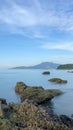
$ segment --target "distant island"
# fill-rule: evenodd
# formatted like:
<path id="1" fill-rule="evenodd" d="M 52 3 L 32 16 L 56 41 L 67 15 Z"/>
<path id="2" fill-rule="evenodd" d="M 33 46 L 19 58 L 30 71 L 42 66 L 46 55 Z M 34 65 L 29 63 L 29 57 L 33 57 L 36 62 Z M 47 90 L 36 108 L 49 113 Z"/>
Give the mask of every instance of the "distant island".
<path id="1" fill-rule="evenodd" d="M 9 69 L 61 69 L 66 70 L 73 69 L 73 64 L 61 64 L 50 62 L 43 62 L 41 63 L 36 65 L 30 66 L 19 66 L 11 68 Z"/>
<path id="2" fill-rule="evenodd" d="M 62 69 L 67 70 L 65 69 L 69 70 L 67 69 L 73 69 L 73 64 L 63 64 L 65 65 L 60 65 L 56 68 L 58 69 Z"/>
<path id="3" fill-rule="evenodd" d="M 42 63 L 32 66 L 20 66 L 12 68 L 10 69 L 56 69 L 60 64 L 49 62 L 42 62 Z"/>

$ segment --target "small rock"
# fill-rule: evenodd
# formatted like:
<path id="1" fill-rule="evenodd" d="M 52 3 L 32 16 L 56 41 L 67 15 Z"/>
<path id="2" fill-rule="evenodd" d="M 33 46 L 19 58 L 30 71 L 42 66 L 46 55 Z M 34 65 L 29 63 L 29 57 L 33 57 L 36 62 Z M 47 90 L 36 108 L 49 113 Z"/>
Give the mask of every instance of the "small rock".
<path id="1" fill-rule="evenodd" d="M 41 74 L 45 75 L 49 75 L 51 73 L 48 71 L 46 71 Z"/>
<path id="2" fill-rule="evenodd" d="M 59 78 L 52 78 L 47 81 L 58 83 L 60 84 L 63 83 L 67 83 L 67 80 L 63 80 Z"/>

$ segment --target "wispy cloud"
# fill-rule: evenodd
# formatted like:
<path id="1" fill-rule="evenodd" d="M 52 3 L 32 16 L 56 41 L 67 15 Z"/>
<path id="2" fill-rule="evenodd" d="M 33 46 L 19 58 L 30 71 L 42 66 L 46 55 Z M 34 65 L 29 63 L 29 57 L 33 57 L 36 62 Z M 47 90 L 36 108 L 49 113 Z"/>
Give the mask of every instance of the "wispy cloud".
<path id="1" fill-rule="evenodd" d="M 37 36 L 42 37 L 40 36 L 44 34 L 43 33 L 41 29 L 44 27 L 42 26 L 47 26 L 47 28 L 51 27 L 55 27 L 59 29 L 60 30 L 69 31 L 73 31 L 73 9 L 72 4 L 73 6 L 73 1 L 71 0 L 55 0 L 53 3 L 53 0 L 45 0 L 47 1 L 39 0 L 31 0 L 31 2 L 28 0 L 22 4 L 22 1 L 21 4 L 16 0 L 11 1 L 9 0 L 5 0 L 5 5 L 1 7 L 0 8 L 0 24 L 6 24 L 8 26 L 9 30 L 13 31 L 18 33 L 18 31 L 22 34 L 34 34 L 32 35 Z M 46 30 L 44 29 L 44 31 L 48 31 Z M 39 27 L 39 29 L 36 28 Z"/>
<path id="2" fill-rule="evenodd" d="M 55 55 L 50 55 L 49 60 L 50 61 L 52 61 L 56 63 L 64 64 L 69 63 L 73 63 L 73 56 L 72 55 L 64 54 L 57 54 L 59 55 L 53 54 Z"/>
<path id="3" fill-rule="evenodd" d="M 40 47 L 44 49 L 55 50 L 62 50 L 73 51 L 73 43 L 68 42 L 70 43 L 65 42 L 67 43 L 63 42 L 65 43 L 47 43 L 41 44 L 41 46 Z"/>

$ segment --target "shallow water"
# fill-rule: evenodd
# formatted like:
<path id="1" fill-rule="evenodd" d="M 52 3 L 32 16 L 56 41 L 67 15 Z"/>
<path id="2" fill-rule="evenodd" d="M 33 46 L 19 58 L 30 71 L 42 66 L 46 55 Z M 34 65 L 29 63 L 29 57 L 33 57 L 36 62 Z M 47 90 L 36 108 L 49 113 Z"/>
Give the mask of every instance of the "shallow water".
<path id="1" fill-rule="evenodd" d="M 65 114 L 69 116 L 71 116 L 72 113 L 73 115 L 73 73 L 68 73 L 68 71 L 66 70 L 48 70 L 50 71 L 50 75 L 42 75 L 42 72 L 46 70 L 33 69 L 29 70 L 21 69 L 23 70 L 10 69 L 6 69 L 8 70 L 0 70 L 0 96 L 1 98 L 5 98 L 9 104 L 9 102 L 16 102 L 18 102 L 16 103 L 20 102 L 20 97 L 15 94 L 14 90 L 16 83 L 16 82 L 21 81 L 22 81 L 26 84 L 30 86 L 42 86 L 46 89 L 59 89 L 63 91 L 64 93 L 65 91 L 65 93 L 59 96 L 55 97 L 52 101 L 54 112 L 58 114 Z M 61 78 L 63 79 L 65 79 L 69 82 L 66 84 L 55 84 L 48 81 L 48 79 L 53 78 L 55 77 Z"/>

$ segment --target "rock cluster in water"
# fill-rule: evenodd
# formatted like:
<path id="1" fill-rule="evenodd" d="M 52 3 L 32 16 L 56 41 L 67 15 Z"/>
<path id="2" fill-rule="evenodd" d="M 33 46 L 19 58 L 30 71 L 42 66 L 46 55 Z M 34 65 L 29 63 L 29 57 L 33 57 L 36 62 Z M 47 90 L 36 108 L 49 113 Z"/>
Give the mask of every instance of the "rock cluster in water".
<path id="1" fill-rule="evenodd" d="M 41 87 L 30 87 L 26 85 L 22 82 L 19 82 L 16 84 L 15 91 L 20 95 L 21 99 L 21 103 L 18 104 L 12 103 L 7 104 L 6 101 L 2 102 L 2 100 L 0 106 L 3 114 L 1 115 L 0 116 L 0 130 L 73 130 L 73 120 L 68 117 L 64 115 L 62 115 L 58 116 L 53 113 L 49 107 L 47 108 L 42 106 L 41 103 L 45 101 L 50 100 L 55 96 L 62 93 L 58 90 L 45 90 Z"/>

